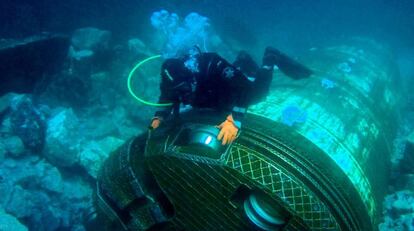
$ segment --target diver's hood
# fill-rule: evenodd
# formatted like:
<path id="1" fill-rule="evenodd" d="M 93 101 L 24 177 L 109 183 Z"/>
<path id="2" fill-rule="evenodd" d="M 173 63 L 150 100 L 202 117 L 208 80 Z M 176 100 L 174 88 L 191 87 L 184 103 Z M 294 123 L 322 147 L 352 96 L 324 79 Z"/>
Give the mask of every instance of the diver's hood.
<path id="1" fill-rule="evenodd" d="M 183 60 L 181 59 L 176 58 L 172 58 L 165 61 L 162 67 L 162 71 L 165 72 L 165 70 L 168 71 L 169 76 L 171 77 L 173 81 L 173 85 L 175 85 L 179 84 L 183 82 L 186 82 L 190 80 L 193 74 L 185 65 Z"/>

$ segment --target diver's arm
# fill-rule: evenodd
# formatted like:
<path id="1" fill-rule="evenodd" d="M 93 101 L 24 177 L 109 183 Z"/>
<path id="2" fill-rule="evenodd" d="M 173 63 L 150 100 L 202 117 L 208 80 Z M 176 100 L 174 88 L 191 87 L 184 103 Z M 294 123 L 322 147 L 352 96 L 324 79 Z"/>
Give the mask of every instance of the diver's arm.
<path id="1" fill-rule="evenodd" d="M 171 115 L 174 108 L 177 103 L 179 103 L 177 99 L 178 98 L 175 92 L 170 85 L 171 85 L 171 81 L 172 81 L 168 75 L 168 73 L 167 69 L 162 68 L 161 75 L 160 93 L 161 92 L 158 102 L 159 104 L 173 103 L 169 106 L 161 107 L 160 110 L 156 111 L 153 118 L 152 117 L 151 127 L 154 128 L 158 128 L 158 127 L 162 121 L 166 119 Z"/>
<path id="2" fill-rule="evenodd" d="M 222 140 L 223 145 L 232 143 L 236 138 L 239 130 L 240 130 L 242 123 L 243 120 L 245 116 L 247 109 L 246 107 L 242 107 L 234 106 L 231 111 L 232 112 L 227 113 L 227 116 L 225 120 L 217 127 L 221 130 L 217 137 L 219 139 L 217 140 Z"/>
<path id="3" fill-rule="evenodd" d="M 209 65 L 208 73 L 220 78 L 220 81 L 224 81 L 229 87 L 229 95 L 231 104 L 229 110 L 228 114 L 232 116 L 235 126 L 240 128 L 249 104 L 251 96 L 254 80 L 249 78 L 242 72 L 219 55 L 214 53 L 210 53 L 210 60 L 214 60 Z"/>
<path id="4" fill-rule="evenodd" d="M 222 58 L 217 55 L 213 66 L 215 70 L 209 70 L 221 79 L 229 88 L 229 95 L 231 104 L 229 110 L 228 116 L 227 116 L 225 121 L 218 126 L 221 130 L 217 138 L 220 140 L 222 139 L 222 144 L 226 144 L 230 143 L 234 141 L 237 135 L 238 131 L 241 127 L 243 120 L 247 110 L 249 93 L 253 86 L 253 82 L 239 70 Z"/>
<path id="5" fill-rule="evenodd" d="M 162 121 L 163 121 L 168 118 L 171 114 L 174 107 L 175 106 L 165 106 L 164 108 L 159 110 L 155 112 L 154 116 L 152 119 L 151 123 L 151 127 L 155 129 L 159 127 Z M 157 102 L 162 103 L 166 103 L 169 101 L 160 100 Z"/>
<path id="6" fill-rule="evenodd" d="M 255 80 L 250 80 L 247 76 L 237 69 L 232 65 L 226 62 L 221 68 L 221 77 L 224 81 L 228 82 L 229 88 L 230 86 L 229 93 L 231 98 L 232 106 L 230 114 L 231 114 L 233 122 L 236 127 L 240 129 L 249 105 L 252 90 L 253 86 L 253 81 Z"/>
<path id="7" fill-rule="evenodd" d="M 154 115 L 154 118 L 158 118 L 162 120 L 167 119 L 170 114 L 171 114 L 174 107 L 174 101 L 173 92 L 168 92 L 171 90 L 161 90 L 161 94 L 159 98 L 158 103 L 161 104 L 173 103 L 173 104 L 169 106 L 161 107 L 160 110 L 156 111 Z"/>

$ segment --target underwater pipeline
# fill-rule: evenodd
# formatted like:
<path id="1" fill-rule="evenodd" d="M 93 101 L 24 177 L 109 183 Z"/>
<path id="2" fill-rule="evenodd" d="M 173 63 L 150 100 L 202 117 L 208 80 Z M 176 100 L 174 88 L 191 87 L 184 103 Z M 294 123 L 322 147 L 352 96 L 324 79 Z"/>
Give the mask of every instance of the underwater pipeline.
<path id="1" fill-rule="evenodd" d="M 311 49 L 303 62 L 315 72 L 310 78 L 298 81 L 284 80 L 276 78 L 270 94 L 266 100 L 250 107 L 241 132 L 235 142 L 229 146 L 222 146 L 215 138 L 218 131 L 214 126 L 219 123 L 222 116 L 209 111 L 192 111 L 182 115 L 179 121 L 146 134 L 142 134 L 129 141 L 107 159 L 99 174 L 95 199 L 98 215 L 107 230 L 361 230 L 366 231 L 377 230 L 382 202 L 387 187 L 389 159 L 392 141 L 396 130 L 395 114 L 398 103 L 397 86 L 398 72 L 387 49 L 375 42 L 360 38 L 345 45 Z"/>

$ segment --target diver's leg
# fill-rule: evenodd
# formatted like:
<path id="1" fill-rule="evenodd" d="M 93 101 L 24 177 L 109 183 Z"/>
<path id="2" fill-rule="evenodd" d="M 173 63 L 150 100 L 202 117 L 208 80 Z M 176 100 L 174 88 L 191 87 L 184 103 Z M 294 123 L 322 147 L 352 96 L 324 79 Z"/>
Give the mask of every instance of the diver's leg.
<path id="1" fill-rule="evenodd" d="M 270 85 L 272 78 L 273 68 L 273 64 L 264 65 L 260 68 L 259 66 L 248 53 L 244 51 L 240 51 L 236 58 L 235 62 L 233 64 L 236 68 L 240 70 L 249 80 L 247 85 L 249 85 L 249 94 L 245 96 L 250 100 L 248 100 L 249 104 L 254 104 L 259 102 L 265 98 L 268 93 Z"/>
<path id="2" fill-rule="evenodd" d="M 247 76 L 250 77 L 255 76 L 257 71 L 259 68 L 259 67 L 250 55 L 245 51 L 240 51 L 236 58 L 235 63 L 234 61 L 233 66 L 240 70 L 242 72 Z"/>
<path id="3" fill-rule="evenodd" d="M 267 47 L 264 54 L 263 61 L 263 65 L 270 66 L 276 65 L 285 75 L 294 79 L 299 79 L 306 78 L 313 74 L 312 70 L 301 64 L 275 48 L 271 47 Z"/>

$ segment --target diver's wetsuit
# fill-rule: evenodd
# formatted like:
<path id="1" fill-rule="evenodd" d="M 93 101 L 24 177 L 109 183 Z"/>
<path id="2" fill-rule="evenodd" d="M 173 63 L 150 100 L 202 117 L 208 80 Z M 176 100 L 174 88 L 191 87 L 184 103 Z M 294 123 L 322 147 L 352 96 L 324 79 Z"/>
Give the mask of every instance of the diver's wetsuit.
<path id="1" fill-rule="evenodd" d="M 249 105 L 259 101 L 267 95 L 272 77 L 272 67 L 263 68 L 259 68 L 249 56 L 239 56 L 234 65 L 232 65 L 215 53 L 200 53 L 194 56 L 189 55 L 179 59 L 175 58 L 166 60 L 163 64 L 161 70 L 161 83 L 160 87 L 161 93 L 158 103 L 168 103 L 172 101 L 173 105 L 155 113 L 155 117 L 159 117 L 165 119 L 172 114 L 178 115 L 180 108 L 180 102 L 183 105 L 189 105 L 195 108 L 209 108 L 232 115 L 238 126 L 239 125 Z M 241 70 L 246 71 L 251 77 L 244 74 Z"/>

